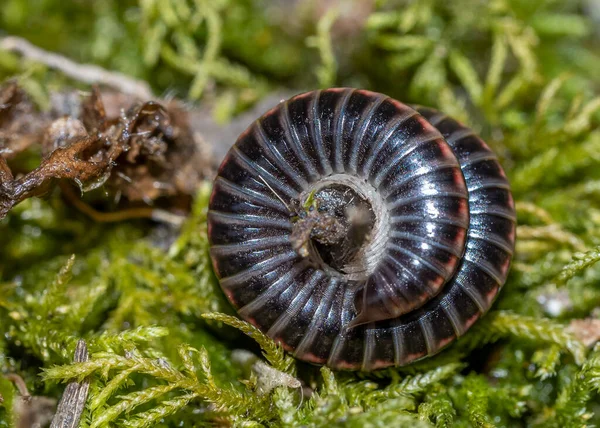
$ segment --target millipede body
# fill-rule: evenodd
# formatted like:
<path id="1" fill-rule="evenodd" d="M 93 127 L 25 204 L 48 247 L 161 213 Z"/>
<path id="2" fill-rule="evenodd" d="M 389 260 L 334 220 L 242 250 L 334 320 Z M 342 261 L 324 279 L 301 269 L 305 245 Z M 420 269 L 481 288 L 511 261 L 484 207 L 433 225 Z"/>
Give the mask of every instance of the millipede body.
<path id="1" fill-rule="evenodd" d="M 516 220 L 509 184 L 495 154 L 472 130 L 436 110 L 422 107 L 410 107 L 384 95 L 364 90 L 338 88 L 304 93 L 281 103 L 254 122 L 238 139 L 221 164 L 210 199 L 208 225 L 211 258 L 222 289 L 243 318 L 260 328 L 300 359 L 338 369 L 367 370 L 404 365 L 433 354 L 464 333 L 489 309 L 507 277 L 514 248 Z"/>

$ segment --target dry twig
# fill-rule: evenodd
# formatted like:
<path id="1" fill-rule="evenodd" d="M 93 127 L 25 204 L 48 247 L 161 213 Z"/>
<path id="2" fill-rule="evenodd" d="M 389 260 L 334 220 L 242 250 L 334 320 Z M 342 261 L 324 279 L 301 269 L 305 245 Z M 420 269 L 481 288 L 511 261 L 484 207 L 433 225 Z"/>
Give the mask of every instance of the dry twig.
<path id="1" fill-rule="evenodd" d="M 44 50 L 19 37 L 12 36 L 8 36 L 0 39 L 0 49 L 17 52 L 27 58 L 44 64 L 51 68 L 58 70 L 75 80 L 89 84 L 95 84 L 104 85 L 115 89 L 121 92 L 133 95 L 142 100 L 148 100 L 154 98 L 149 85 L 143 81 L 139 81 L 121 73 L 109 71 L 95 65 L 83 64 L 79 64 L 63 56 L 50 52 Z"/>
<path id="2" fill-rule="evenodd" d="M 81 382 L 72 382 L 68 384 L 62 397 L 58 405 L 56 413 L 49 428 L 77 428 L 84 409 L 88 394 L 89 388 L 89 380 L 84 380 Z M 75 352 L 74 362 L 84 362 L 88 361 L 89 357 L 85 341 L 79 340 L 76 347 Z"/>

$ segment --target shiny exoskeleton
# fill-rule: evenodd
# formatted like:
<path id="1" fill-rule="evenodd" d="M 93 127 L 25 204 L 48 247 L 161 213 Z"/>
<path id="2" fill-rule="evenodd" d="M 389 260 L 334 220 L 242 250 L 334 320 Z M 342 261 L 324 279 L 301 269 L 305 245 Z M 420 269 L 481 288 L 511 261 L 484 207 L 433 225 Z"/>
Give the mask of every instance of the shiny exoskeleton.
<path id="1" fill-rule="evenodd" d="M 241 316 L 281 343 L 299 359 L 340 369 L 371 370 L 388 366 L 400 366 L 435 353 L 462 334 L 489 309 L 506 280 L 514 248 L 516 224 L 514 206 L 508 182 L 496 156 L 473 131 L 440 112 L 424 107 L 412 108 L 381 94 L 363 90 L 341 88 L 309 92 L 284 101 L 257 120 L 240 136 L 223 161 L 214 184 L 208 215 L 212 262 L 223 290 Z M 309 256 L 299 254 L 289 238 L 298 224 L 298 209 L 312 197 L 318 210 L 326 210 L 344 226 L 352 222 L 354 205 L 366 212 L 360 239 L 344 239 L 332 246 L 311 243 Z"/>

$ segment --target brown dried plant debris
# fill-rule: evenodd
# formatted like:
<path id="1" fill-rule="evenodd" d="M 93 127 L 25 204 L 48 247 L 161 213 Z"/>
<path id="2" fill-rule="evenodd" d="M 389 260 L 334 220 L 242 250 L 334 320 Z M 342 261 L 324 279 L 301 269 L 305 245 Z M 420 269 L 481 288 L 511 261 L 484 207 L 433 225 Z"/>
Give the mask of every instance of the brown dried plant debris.
<path id="1" fill-rule="evenodd" d="M 201 180 L 213 174 L 213 161 L 189 126 L 187 114 L 175 101 L 164 106 L 154 101 L 137 102 L 126 107 L 125 102 L 132 103 L 129 99 L 118 94 L 101 95 L 96 87 L 88 97 L 74 92 L 53 97 L 52 113 L 38 112 L 23 90 L 13 81 L 0 88 L 0 219 L 4 218 L 13 206 L 28 198 L 47 194 L 61 179 L 73 182 L 84 192 L 102 186 L 111 204 L 121 207 L 160 206 L 168 209 L 187 210 L 192 196 Z M 10 161 L 21 153 L 36 150 L 42 154 L 40 165 L 32 171 L 20 171 L 16 161 L 13 169 Z M 105 109 L 104 96 L 110 102 Z M 119 113 L 109 116 L 107 110 Z"/>
<path id="2" fill-rule="evenodd" d="M 566 330 L 583 342 L 586 346 L 590 348 L 600 341 L 600 318 L 588 318 L 584 319 L 572 319 Z M 599 311 L 595 311 L 597 316 Z"/>
<path id="3" fill-rule="evenodd" d="M 0 49 L 8 51 L 17 52 L 25 58 L 41 63 L 50 68 L 58 70 L 65 75 L 77 81 L 89 84 L 97 84 L 113 88 L 123 93 L 136 96 L 141 99 L 147 99 L 152 98 L 152 92 L 148 83 L 134 79 L 124 74 L 107 70 L 92 64 L 83 64 L 77 63 L 61 55 L 51 52 L 46 51 L 32 44 L 28 41 L 22 38 L 14 36 L 7 36 L 0 38 Z"/>
<path id="4" fill-rule="evenodd" d="M 30 395 L 26 384 L 22 377 L 15 373 L 4 375 L 9 381 L 13 382 L 19 393 L 13 403 L 13 407 L 12 411 L 15 416 L 16 421 L 15 428 L 26 428 L 47 426 L 53 416 L 57 401 L 53 398 L 42 396 L 34 396 Z"/>
<path id="5" fill-rule="evenodd" d="M 11 159 L 34 144 L 37 137 L 42 131 L 48 119 L 36 111 L 35 107 L 23 90 L 19 88 L 16 82 L 10 82 L 0 88 L 0 155 L 7 159 Z"/>
<path id="6" fill-rule="evenodd" d="M 49 428 L 74 428 L 79 427 L 79 423 L 84 410 L 84 407 L 88 397 L 89 387 L 89 380 L 85 379 L 80 382 L 74 381 L 70 382 L 66 387 L 63 395 L 60 400 L 51 424 Z M 76 347 L 75 352 L 74 362 L 79 363 L 89 361 L 89 356 L 87 346 L 84 340 L 79 340 Z"/>

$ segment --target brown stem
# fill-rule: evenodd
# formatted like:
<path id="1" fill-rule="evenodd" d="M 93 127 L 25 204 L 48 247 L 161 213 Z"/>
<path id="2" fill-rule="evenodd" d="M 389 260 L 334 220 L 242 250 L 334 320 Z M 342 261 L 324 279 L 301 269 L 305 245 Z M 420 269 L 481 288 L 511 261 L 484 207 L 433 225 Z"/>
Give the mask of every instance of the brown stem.
<path id="1" fill-rule="evenodd" d="M 27 58 L 44 64 L 51 68 L 58 70 L 75 80 L 89 84 L 99 84 L 111 87 L 121 92 L 134 95 L 139 99 L 146 100 L 154 98 L 151 90 L 149 86 L 146 82 L 136 80 L 124 74 L 116 72 L 108 71 L 98 66 L 87 64 L 80 64 L 62 56 L 42 49 L 19 37 L 11 36 L 0 39 L 0 49 L 17 52 Z"/>
<path id="2" fill-rule="evenodd" d="M 112 212 L 101 212 L 95 209 L 80 199 L 75 193 L 72 186 L 67 183 L 61 183 L 60 187 L 65 197 L 71 205 L 81 212 L 89 217 L 93 220 L 100 223 L 105 223 L 118 222 L 135 219 L 141 219 L 143 218 L 179 226 L 183 223 L 185 217 L 174 214 L 164 210 L 150 207 L 138 207 Z"/>
<path id="3" fill-rule="evenodd" d="M 81 382 L 72 382 L 68 384 L 62 397 L 59 403 L 54 417 L 49 428 L 77 428 L 83 412 L 85 404 L 87 400 L 89 389 L 89 380 L 86 379 Z M 85 341 L 79 339 L 75 351 L 74 362 L 86 362 L 89 358 L 87 347 Z"/>

